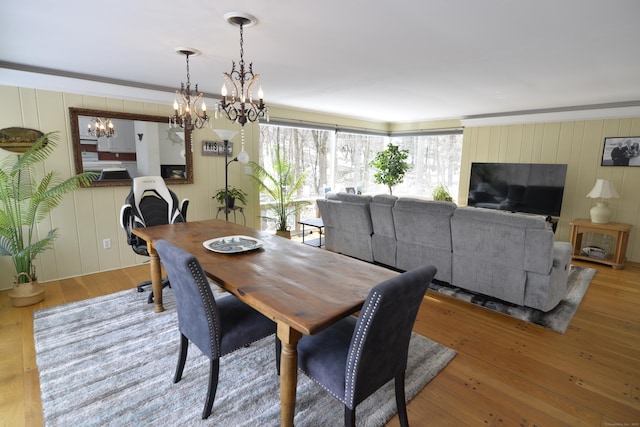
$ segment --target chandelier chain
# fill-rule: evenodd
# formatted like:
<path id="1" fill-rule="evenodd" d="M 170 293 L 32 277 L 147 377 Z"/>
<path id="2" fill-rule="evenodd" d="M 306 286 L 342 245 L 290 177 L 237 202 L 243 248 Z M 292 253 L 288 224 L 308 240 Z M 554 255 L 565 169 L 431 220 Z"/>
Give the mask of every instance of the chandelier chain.
<path id="1" fill-rule="evenodd" d="M 244 65 L 244 61 L 243 56 L 244 58 L 243 39 L 243 25 L 244 24 L 240 23 L 240 65 L 242 66 Z"/>
<path id="2" fill-rule="evenodd" d="M 187 88 L 189 88 L 190 84 L 190 75 L 189 58 L 190 54 L 187 54 L 186 57 L 186 65 L 187 83 Z"/>

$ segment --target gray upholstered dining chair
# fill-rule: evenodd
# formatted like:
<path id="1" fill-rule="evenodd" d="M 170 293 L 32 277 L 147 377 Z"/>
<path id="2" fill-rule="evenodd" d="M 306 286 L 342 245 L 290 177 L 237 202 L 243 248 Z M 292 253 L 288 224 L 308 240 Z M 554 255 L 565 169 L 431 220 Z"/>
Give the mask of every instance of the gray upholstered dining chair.
<path id="1" fill-rule="evenodd" d="M 175 297 L 181 338 L 179 357 L 174 379 L 174 384 L 181 380 L 186 360 L 189 342 L 193 342 L 210 360 L 210 369 L 208 391 L 202 416 L 205 420 L 211 413 L 217 389 L 219 370 L 219 358 L 276 332 L 276 324 L 232 295 L 222 297 L 216 300 L 204 272 L 196 258 L 191 254 L 165 241 L 159 240 L 155 246 L 169 277 Z M 280 341 L 276 336 L 276 366 L 279 375 Z"/>
<path id="2" fill-rule="evenodd" d="M 422 266 L 408 271 L 375 286 L 370 292 L 358 317 L 349 317 L 314 335 L 303 337 L 298 344 L 298 363 L 301 370 L 345 405 L 345 426 L 355 426 L 356 406 L 390 380 L 395 379 L 395 397 L 401 426 L 408 426 L 405 397 L 404 384 L 410 337 L 417 313 L 425 293 L 436 272 L 435 266 Z"/>

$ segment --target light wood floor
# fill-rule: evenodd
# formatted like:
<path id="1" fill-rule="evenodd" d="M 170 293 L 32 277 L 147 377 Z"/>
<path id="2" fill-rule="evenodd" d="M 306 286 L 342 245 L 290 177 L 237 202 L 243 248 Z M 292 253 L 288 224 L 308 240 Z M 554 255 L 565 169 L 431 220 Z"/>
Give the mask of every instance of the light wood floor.
<path id="1" fill-rule="evenodd" d="M 417 332 L 457 350 L 458 355 L 408 406 L 411 426 L 640 426 L 640 264 L 630 264 L 623 271 L 588 263 L 575 264 L 597 268 L 598 272 L 566 334 L 560 334 L 437 294 L 428 292 L 422 305 L 415 328 Z M 39 426 L 43 424 L 37 367 L 35 361 L 32 314 L 34 310 L 132 288 L 149 275 L 147 265 L 46 283 L 46 301 L 37 305 L 20 309 L 11 307 L 6 290 L 0 293 L 0 426 Z M 397 417 L 388 424 L 398 426 Z"/>

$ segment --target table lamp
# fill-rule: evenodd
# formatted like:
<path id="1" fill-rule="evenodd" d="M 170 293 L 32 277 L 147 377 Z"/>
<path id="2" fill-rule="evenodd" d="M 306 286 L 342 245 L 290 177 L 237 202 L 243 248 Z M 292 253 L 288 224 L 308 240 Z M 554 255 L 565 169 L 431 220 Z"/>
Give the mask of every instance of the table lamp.
<path id="1" fill-rule="evenodd" d="M 603 179 L 597 179 L 597 180 L 592 190 L 585 196 L 589 198 L 602 199 L 590 210 L 591 222 L 600 224 L 604 224 L 608 223 L 611 216 L 611 210 L 608 206 L 608 204 L 604 199 L 614 198 L 618 198 L 620 197 L 611 180 Z"/>

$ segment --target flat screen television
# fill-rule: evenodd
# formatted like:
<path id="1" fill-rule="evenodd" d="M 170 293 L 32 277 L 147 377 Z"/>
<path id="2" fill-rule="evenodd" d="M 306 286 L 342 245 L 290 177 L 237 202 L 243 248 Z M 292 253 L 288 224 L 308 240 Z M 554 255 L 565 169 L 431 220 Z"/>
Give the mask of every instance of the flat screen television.
<path id="1" fill-rule="evenodd" d="M 535 214 L 556 217 L 560 216 L 567 169 L 567 164 L 537 164 L 515 163 L 479 163 L 473 162 L 471 168 L 468 205 L 479 207 Z"/>

